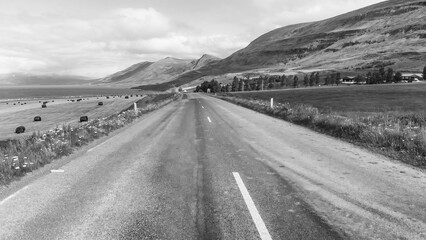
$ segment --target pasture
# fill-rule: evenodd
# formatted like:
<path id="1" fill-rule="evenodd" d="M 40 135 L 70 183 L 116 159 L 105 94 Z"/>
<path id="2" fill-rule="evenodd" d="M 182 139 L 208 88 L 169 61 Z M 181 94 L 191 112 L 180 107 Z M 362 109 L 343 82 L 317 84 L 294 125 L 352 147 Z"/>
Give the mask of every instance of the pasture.
<path id="1" fill-rule="evenodd" d="M 274 102 L 287 102 L 291 104 L 305 104 L 313 106 L 324 112 L 330 111 L 343 113 L 354 112 L 385 112 L 389 111 L 408 112 L 426 112 L 426 83 L 409 83 L 407 84 L 366 85 L 330 87 L 323 87 L 303 88 L 280 90 L 249 92 L 242 92 L 232 93 L 232 95 L 245 98 L 252 99 L 270 100 L 270 98 L 274 98 Z"/>
<path id="2" fill-rule="evenodd" d="M 75 126 L 79 124 L 80 117 L 84 115 L 88 116 L 89 120 L 106 117 L 119 112 L 131 106 L 135 102 L 142 98 L 133 96 L 128 99 L 117 97 L 108 99 L 105 97 L 92 97 L 84 100 L 72 102 L 65 99 L 57 99 L 45 100 L 48 101 L 46 109 L 41 107 L 43 100 L 39 104 L 39 100 L 21 101 L 18 105 L 17 101 L 0 102 L 0 140 L 15 138 L 31 135 L 34 132 L 49 130 L 58 126 L 67 125 Z M 21 125 L 26 127 L 25 133 L 21 134 L 15 134 L 15 129 Z M 34 121 L 34 116 L 40 116 L 42 121 Z M 103 105 L 97 105 L 101 101 Z M 71 98 L 75 100 L 77 98 Z"/>

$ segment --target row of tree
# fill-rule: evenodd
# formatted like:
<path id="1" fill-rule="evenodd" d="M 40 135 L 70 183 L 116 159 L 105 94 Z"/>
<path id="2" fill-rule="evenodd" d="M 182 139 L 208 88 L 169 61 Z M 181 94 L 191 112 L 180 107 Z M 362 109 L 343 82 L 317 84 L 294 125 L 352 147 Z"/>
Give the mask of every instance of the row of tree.
<path id="1" fill-rule="evenodd" d="M 311 74 L 297 75 L 291 75 L 287 76 L 284 74 L 280 76 L 278 75 L 263 75 L 252 78 L 247 77 L 243 78 L 234 77 L 232 83 L 228 84 L 224 84 L 220 83 L 215 80 L 207 81 L 196 87 L 195 91 L 200 92 L 213 92 L 211 93 L 223 92 L 254 91 L 270 89 L 291 88 L 289 87 L 298 88 L 301 84 L 305 87 L 311 86 L 328 85 L 339 85 L 341 82 L 341 73 L 337 72 L 333 72 L 322 76 L 322 82 L 319 72 L 312 72 Z M 401 72 L 396 72 L 391 68 L 386 69 L 382 67 L 378 71 L 368 72 L 365 76 L 361 74 L 357 75 L 354 80 L 355 83 L 364 84 L 378 84 L 396 82 L 402 82 L 402 76 Z M 426 65 L 423 70 L 423 76 L 426 76 Z"/>
<path id="2" fill-rule="evenodd" d="M 195 92 L 210 92 L 214 93 L 221 92 L 253 91 L 272 89 L 288 88 L 291 87 L 296 88 L 300 87 L 301 82 L 305 87 L 312 86 L 318 86 L 320 83 L 320 77 L 319 72 L 314 72 L 309 75 L 305 75 L 300 81 L 298 75 L 294 75 L 286 76 L 284 73 L 282 76 L 272 75 L 260 76 L 253 78 L 239 78 L 235 76 L 231 84 L 225 84 L 219 83 L 214 79 L 210 81 L 205 81 L 200 85 L 196 87 Z M 325 78 L 325 84 L 328 85 L 340 84 L 340 73 L 333 73 Z"/>

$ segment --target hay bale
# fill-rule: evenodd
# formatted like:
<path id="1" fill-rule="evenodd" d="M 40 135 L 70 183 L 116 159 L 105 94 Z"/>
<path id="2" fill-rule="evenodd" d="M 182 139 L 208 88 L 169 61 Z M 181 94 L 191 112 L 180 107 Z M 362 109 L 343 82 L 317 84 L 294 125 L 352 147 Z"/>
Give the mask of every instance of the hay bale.
<path id="1" fill-rule="evenodd" d="M 25 131 L 25 127 L 24 126 L 20 126 L 16 128 L 15 133 L 18 134 L 26 132 Z"/>

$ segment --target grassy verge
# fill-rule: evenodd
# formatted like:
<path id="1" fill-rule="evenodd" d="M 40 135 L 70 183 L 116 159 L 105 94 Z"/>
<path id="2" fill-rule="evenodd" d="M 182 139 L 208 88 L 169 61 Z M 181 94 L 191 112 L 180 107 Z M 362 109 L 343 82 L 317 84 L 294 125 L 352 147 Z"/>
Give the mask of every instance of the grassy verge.
<path id="1" fill-rule="evenodd" d="M 65 126 L 60 127 L 44 132 L 33 133 L 30 137 L 19 139 L 0 141 L 0 184 L 7 184 L 23 175 L 27 172 L 34 170 L 64 156 L 70 155 L 76 149 L 87 144 L 96 139 L 107 135 L 113 131 L 122 127 L 144 114 L 160 108 L 165 105 L 181 97 L 180 94 L 161 94 L 157 95 L 148 96 L 138 101 L 138 111 L 137 115 L 132 107 L 126 109 L 119 113 L 104 118 L 92 120 L 77 127 Z"/>
<path id="2" fill-rule="evenodd" d="M 363 146 L 397 160 L 422 168 L 426 168 L 426 116 L 421 113 L 402 113 L 396 112 L 380 114 L 359 115 L 351 117 L 341 116 L 334 112 L 321 113 L 318 109 L 309 105 L 300 104 L 278 103 L 271 109 L 269 101 L 254 99 L 248 99 L 226 95 L 218 96 L 218 97 L 229 102 L 275 117 L 300 125 L 308 127 L 316 131 L 346 140 L 357 145 Z"/>

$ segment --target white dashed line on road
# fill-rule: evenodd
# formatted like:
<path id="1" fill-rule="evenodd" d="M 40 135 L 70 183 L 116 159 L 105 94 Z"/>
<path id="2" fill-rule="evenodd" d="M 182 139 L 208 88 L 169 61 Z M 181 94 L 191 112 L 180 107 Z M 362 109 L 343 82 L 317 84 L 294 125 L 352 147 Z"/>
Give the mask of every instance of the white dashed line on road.
<path id="1" fill-rule="evenodd" d="M 210 123 L 212 122 L 210 118 L 208 116 L 207 118 Z"/>
<path id="2" fill-rule="evenodd" d="M 17 195 L 22 191 L 23 191 L 29 187 L 27 186 L 25 186 L 25 187 L 19 190 L 13 194 L 4 199 L 0 202 L 0 206 L 1 205 L 3 204 Z"/>
<path id="3" fill-rule="evenodd" d="M 252 217 L 253 220 L 262 240 L 272 240 L 272 239 L 260 215 L 253 201 L 238 172 L 233 172 L 233 175 L 236 181 L 240 191 Z"/>

